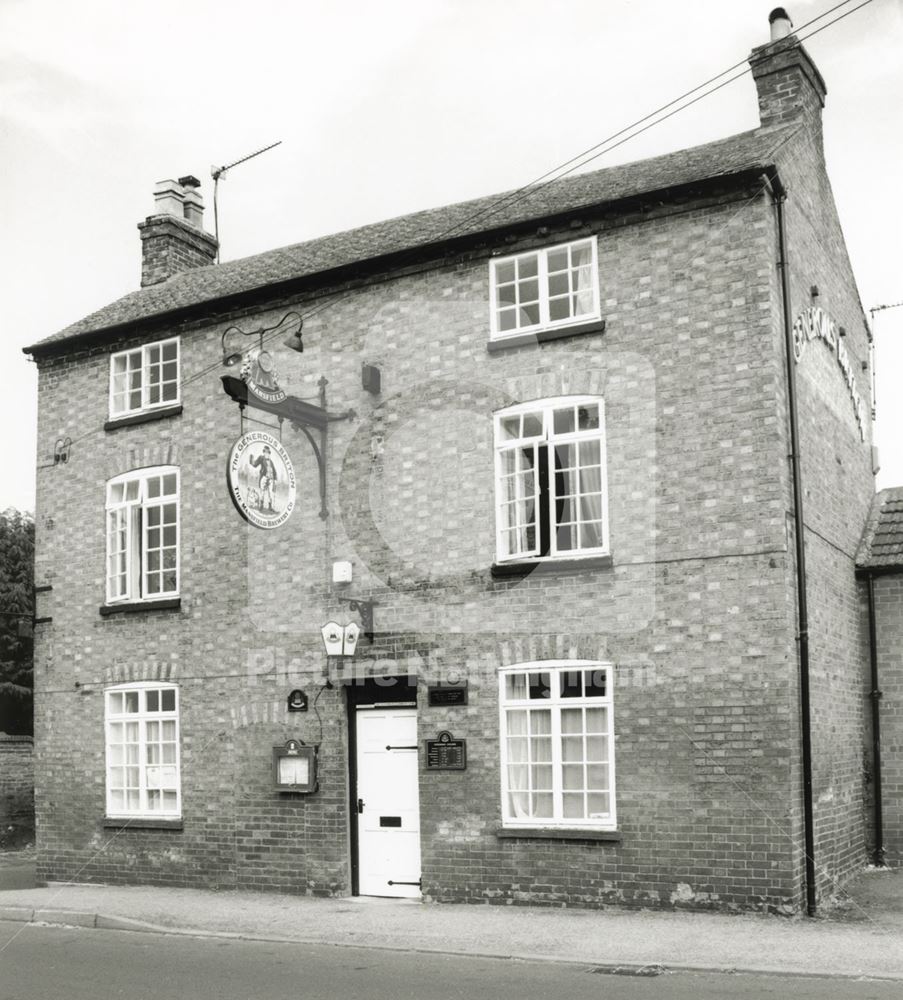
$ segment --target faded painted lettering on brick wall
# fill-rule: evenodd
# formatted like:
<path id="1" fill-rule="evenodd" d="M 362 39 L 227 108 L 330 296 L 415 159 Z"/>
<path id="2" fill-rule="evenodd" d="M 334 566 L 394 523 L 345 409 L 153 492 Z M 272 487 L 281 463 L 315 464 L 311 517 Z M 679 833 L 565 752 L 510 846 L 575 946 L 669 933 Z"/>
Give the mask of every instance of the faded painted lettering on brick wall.
<path id="1" fill-rule="evenodd" d="M 809 307 L 796 318 L 793 329 L 793 341 L 795 360 L 799 363 L 806 345 L 810 340 L 821 339 L 835 354 L 850 395 L 861 440 L 865 442 L 865 408 L 857 385 L 848 351 L 845 347 L 842 330 L 826 312 L 819 307 Z"/>

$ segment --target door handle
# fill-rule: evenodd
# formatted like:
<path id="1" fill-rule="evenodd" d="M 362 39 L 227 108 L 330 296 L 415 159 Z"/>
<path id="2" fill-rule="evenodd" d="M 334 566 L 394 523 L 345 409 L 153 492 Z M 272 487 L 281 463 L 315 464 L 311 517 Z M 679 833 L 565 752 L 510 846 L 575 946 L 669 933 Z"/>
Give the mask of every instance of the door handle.
<path id="1" fill-rule="evenodd" d="M 362 798 L 358 798 L 357 803 L 357 812 L 361 814 L 364 810 L 364 802 Z"/>
<path id="2" fill-rule="evenodd" d="M 396 750 L 417 750 L 419 749 L 418 745 L 396 746 L 387 745 L 385 748 L 387 751 Z"/>

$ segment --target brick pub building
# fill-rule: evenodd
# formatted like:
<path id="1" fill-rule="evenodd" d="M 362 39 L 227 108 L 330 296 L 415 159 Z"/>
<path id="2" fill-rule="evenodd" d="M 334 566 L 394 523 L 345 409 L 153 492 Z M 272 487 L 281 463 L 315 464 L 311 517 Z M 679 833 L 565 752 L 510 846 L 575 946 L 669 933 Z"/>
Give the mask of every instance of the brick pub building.
<path id="1" fill-rule="evenodd" d="M 141 224 L 142 288 L 29 349 L 40 369 L 37 520 L 36 799 L 40 878 L 419 897 L 429 901 L 714 907 L 796 911 L 828 895 L 878 850 L 870 672 L 873 648 L 900 695 L 899 576 L 870 576 L 867 525 L 889 522 L 874 494 L 868 334 L 824 166 L 821 118 L 826 86 L 779 13 L 771 42 L 751 54 L 762 126 L 700 147 L 557 181 L 535 191 L 445 207 L 219 265 L 194 177 L 158 185 L 156 213 Z M 902 848 L 899 812 L 884 811 L 888 856 Z M 869 579 L 879 608 L 877 647 L 870 640 Z"/>

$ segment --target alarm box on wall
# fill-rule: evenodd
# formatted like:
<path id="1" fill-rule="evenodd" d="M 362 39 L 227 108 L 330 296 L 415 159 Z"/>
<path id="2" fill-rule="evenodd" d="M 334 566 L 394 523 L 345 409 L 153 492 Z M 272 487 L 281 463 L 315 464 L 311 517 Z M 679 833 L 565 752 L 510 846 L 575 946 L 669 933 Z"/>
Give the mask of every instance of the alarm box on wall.
<path id="1" fill-rule="evenodd" d="M 303 745 L 299 740 L 289 740 L 282 746 L 273 747 L 273 771 L 274 789 L 279 792 L 309 794 L 317 791 L 317 747 Z"/>

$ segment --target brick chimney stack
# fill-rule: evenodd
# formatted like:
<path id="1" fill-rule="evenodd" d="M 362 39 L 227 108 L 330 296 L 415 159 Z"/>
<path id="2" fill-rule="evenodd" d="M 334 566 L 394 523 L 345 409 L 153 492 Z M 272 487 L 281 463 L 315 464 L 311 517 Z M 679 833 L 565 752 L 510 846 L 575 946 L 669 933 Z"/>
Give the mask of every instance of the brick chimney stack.
<path id="1" fill-rule="evenodd" d="M 808 122 L 821 135 L 821 112 L 825 102 L 826 86 L 812 59 L 792 32 L 792 22 L 784 8 L 775 8 L 769 16 L 771 39 L 768 44 L 754 48 L 749 60 L 758 93 L 761 127 L 785 125 L 796 122 Z"/>
<path id="2" fill-rule="evenodd" d="M 215 263 L 217 252 L 217 240 L 203 229 L 203 199 L 200 192 L 200 181 L 189 175 L 175 180 L 167 180 L 157 183 L 154 190 L 155 213 L 138 225 L 142 243 L 142 287 L 161 283 L 179 272 Z"/>

